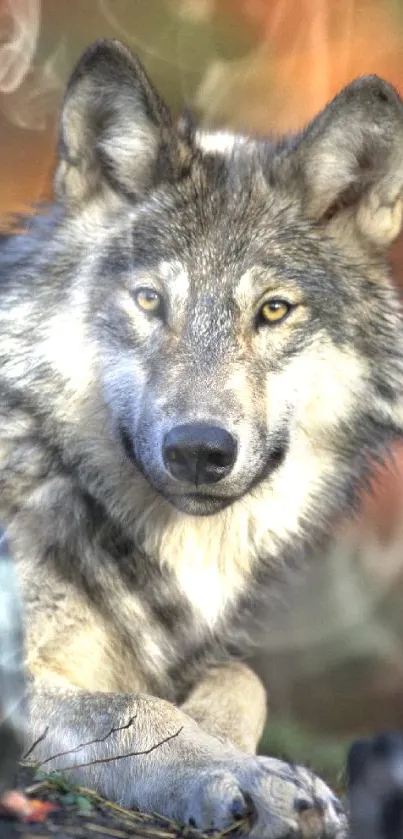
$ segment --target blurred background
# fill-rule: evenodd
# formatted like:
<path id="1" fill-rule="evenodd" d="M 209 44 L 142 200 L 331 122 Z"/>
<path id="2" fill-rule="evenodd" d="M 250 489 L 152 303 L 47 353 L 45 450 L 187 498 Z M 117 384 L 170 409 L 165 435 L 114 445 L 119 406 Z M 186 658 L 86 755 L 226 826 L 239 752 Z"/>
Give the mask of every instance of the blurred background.
<path id="1" fill-rule="evenodd" d="M 81 51 L 93 40 L 105 36 L 121 38 L 140 55 L 156 85 L 176 114 L 189 103 L 204 124 L 276 134 L 299 128 L 343 86 L 358 75 L 375 72 L 393 83 L 403 95 L 403 0 L 41 0 L 0 0 L 0 212 L 3 226 L 11 215 L 50 195 L 57 116 L 65 81 Z M 389 727 L 403 727 L 403 448 L 397 448 L 390 467 L 374 475 L 374 494 L 364 500 L 360 521 L 341 523 L 328 556 L 312 557 L 311 569 L 291 598 L 291 609 L 268 620 L 267 653 L 257 664 L 268 680 L 272 713 L 262 747 L 310 763 L 336 784 L 346 745 L 356 735 Z M 403 240 L 392 249 L 391 260 L 396 284 L 403 289 Z"/>

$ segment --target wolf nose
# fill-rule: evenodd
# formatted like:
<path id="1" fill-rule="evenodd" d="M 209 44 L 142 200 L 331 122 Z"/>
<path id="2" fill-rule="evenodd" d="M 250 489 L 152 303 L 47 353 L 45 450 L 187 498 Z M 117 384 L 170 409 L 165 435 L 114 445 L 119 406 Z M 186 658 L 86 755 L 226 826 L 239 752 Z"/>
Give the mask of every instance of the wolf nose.
<path id="1" fill-rule="evenodd" d="M 216 483 L 230 473 L 236 460 L 237 444 L 233 436 L 223 428 L 202 423 L 195 424 L 184 424 L 173 428 L 165 437 L 163 445 L 163 456 L 166 469 L 177 480 L 189 482 L 196 485 Z"/>

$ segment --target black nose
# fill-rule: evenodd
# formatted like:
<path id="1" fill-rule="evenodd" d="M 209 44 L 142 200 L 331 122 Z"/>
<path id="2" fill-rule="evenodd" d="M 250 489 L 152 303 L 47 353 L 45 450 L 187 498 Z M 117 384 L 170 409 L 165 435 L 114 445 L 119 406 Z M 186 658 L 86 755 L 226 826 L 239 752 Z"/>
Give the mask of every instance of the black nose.
<path id="1" fill-rule="evenodd" d="M 177 480 L 189 482 L 196 485 L 216 483 L 230 473 L 236 460 L 237 444 L 233 436 L 223 428 L 202 423 L 184 424 L 173 428 L 165 437 L 163 445 L 163 456 L 166 469 Z"/>

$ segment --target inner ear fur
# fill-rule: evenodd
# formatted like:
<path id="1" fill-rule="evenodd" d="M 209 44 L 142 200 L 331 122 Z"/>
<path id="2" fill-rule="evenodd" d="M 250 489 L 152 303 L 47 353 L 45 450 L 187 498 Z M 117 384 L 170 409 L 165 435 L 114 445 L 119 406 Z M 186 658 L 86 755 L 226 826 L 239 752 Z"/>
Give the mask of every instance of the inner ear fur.
<path id="1" fill-rule="evenodd" d="M 306 212 L 310 217 L 323 222 L 335 221 L 347 210 L 351 213 L 362 236 L 377 249 L 387 248 L 399 234 L 402 224 L 403 160 L 403 104 L 396 90 L 389 84 L 376 76 L 367 76 L 352 82 L 311 122 L 301 136 L 296 151 L 300 179 L 302 174 L 303 199 Z"/>
<path id="2" fill-rule="evenodd" d="M 59 158 L 55 179 L 56 196 L 71 207 L 77 207 L 107 186 L 132 198 L 141 195 L 164 175 L 165 179 L 173 178 L 179 169 L 183 155 L 183 148 L 173 127 L 169 110 L 149 80 L 141 62 L 119 41 L 103 40 L 97 42 L 85 52 L 74 70 L 67 87 L 60 120 Z"/>

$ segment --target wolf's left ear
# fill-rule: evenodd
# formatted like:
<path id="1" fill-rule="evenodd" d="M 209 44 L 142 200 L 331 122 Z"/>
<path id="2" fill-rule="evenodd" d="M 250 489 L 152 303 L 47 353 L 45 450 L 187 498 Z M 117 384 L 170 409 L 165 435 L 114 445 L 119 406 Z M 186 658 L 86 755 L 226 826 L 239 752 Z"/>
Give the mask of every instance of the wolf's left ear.
<path id="1" fill-rule="evenodd" d="M 302 135 L 292 156 L 297 161 L 299 176 L 302 180 L 303 199 L 308 216 L 322 222 L 329 221 L 337 233 L 338 225 L 354 222 L 367 242 L 378 249 L 386 249 L 399 234 L 402 224 L 403 174 L 403 103 L 393 87 L 376 76 L 368 76 L 357 80 L 346 87 L 308 126 Z"/>
<path id="2" fill-rule="evenodd" d="M 55 181 L 56 196 L 71 208 L 77 208 L 107 186 L 129 197 L 137 197 L 157 182 L 163 172 L 165 178 L 173 177 L 179 166 L 180 154 L 179 141 L 173 129 L 168 109 L 150 82 L 140 61 L 119 41 L 105 40 L 96 43 L 85 52 L 75 69 L 68 84 L 61 115 L 60 128 L 59 159 Z"/>

